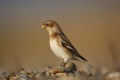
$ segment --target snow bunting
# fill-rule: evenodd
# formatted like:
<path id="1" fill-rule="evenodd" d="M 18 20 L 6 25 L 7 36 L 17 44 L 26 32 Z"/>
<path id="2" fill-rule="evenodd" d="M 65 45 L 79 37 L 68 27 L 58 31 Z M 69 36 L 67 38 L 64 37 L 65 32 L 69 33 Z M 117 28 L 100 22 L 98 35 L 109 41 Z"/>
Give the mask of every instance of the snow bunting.
<path id="1" fill-rule="evenodd" d="M 44 22 L 42 26 L 42 28 L 47 30 L 49 34 L 50 47 L 54 54 L 62 60 L 62 64 L 60 66 L 64 67 L 66 63 L 70 60 L 78 60 L 82 62 L 87 62 L 87 60 L 82 56 L 81 56 L 75 48 L 68 39 L 65 35 L 62 30 L 58 24 L 59 23 L 54 22 L 56 21 L 50 20 L 48 20 Z"/>

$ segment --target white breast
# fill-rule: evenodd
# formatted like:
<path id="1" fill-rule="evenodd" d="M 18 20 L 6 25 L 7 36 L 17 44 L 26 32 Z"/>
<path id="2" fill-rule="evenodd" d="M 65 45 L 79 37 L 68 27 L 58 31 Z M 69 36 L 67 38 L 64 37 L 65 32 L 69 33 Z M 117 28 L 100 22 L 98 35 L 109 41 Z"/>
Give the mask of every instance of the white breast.
<path id="1" fill-rule="evenodd" d="M 63 49 L 59 46 L 55 38 L 54 40 L 50 40 L 50 47 L 56 56 L 62 59 L 66 62 L 67 62 L 69 58 L 69 54 L 68 56 Z"/>

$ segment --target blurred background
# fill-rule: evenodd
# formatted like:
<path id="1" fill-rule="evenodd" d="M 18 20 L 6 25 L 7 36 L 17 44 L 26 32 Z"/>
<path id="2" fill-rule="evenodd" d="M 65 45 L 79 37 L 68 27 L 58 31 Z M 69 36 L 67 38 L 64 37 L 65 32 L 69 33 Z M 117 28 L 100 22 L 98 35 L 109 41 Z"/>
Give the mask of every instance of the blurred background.
<path id="1" fill-rule="evenodd" d="M 42 23 L 47 20 L 51 19 L 56 21 L 60 25 L 67 36 L 71 41 L 76 48 L 84 57 L 88 59 L 88 62 L 94 66 L 97 70 L 104 68 L 108 68 L 110 70 L 120 70 L 120 0 L 68 0 L 34 0 L 0 0 L 0 70 L 12 71 L 17 69 L 19 67 L 23 67 L 27 69 L 36 68 L 43 69 L 48 65 L 50 65 L 55 66 L 60 64 L 60 60 L 53 54 L 49 47 L 49 43 L 48 32 L 42 29 L 41 28 Z M 78 65 L 80 64 L 78 61 Z"/>

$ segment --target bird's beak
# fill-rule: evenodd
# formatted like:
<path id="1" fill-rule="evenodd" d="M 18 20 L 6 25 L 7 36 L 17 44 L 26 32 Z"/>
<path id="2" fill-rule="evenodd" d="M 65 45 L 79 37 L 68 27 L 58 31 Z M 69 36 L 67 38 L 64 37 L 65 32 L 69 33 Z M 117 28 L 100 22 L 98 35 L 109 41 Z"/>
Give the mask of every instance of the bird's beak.
<path id="1" fill-rule="evenodd" d="M 42 25 L 42 28 L 45 29 L 45 27 L 46 26 Z"/>

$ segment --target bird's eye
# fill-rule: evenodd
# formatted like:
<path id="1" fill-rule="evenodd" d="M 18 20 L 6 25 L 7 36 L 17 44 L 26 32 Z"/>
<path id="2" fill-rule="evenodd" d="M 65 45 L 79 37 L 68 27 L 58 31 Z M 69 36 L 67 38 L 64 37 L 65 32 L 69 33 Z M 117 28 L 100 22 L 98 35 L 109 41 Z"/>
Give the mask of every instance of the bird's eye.
<path id="1" fill-rule="evenodd" d="M 53 23 L 46 23 L 45 25 L 52 28 L 54 25 Z"/>
<path id="2" fill-rule="evenodd" d="M 49 26 L 49 23 L 46 23 L 46 26 Z"/>

